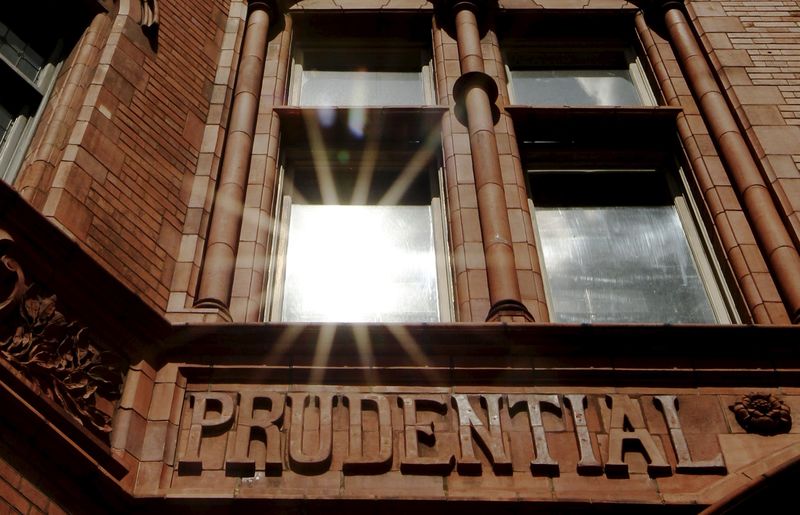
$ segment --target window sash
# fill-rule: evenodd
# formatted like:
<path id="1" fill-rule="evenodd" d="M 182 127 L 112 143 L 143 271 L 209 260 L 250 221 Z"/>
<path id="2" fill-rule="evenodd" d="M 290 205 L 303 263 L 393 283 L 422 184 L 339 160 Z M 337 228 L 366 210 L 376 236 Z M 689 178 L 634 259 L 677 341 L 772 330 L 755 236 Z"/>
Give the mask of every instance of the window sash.
<path id="1" fill-rule="evenodd" d="M 538 209 L 536 213 L 544 264 L 548 277 L 554 321 L 573 323 L 590 322 L 661 323 L 715 323 L 716 319 L 693 258 L 674 206 L 617 206 L 611 207 L 571 207 Z"/>
<path id="2" fill-rule="evenodd" d="M 290 105 L 328 107 L 414 106 L 431 105 L 435 103 L 431 61 L 429 54 L 420 47 L 387 50 L 383 49 L 367 52 L 362 49 L 333 48 L 326 50 L 315 49 L 306 51 L 302 48 L 295 49 L 288 99 Z"/>
<path id="3" fill-rule="evenodd" d="M 620 191 L 612 185 L 614 205 L 604 204 L 601 192 L 597 201 L 588 201 L 584 191 L 577 203 L 564 200 L 570 196 L 553 193 L 559 200 L 536 206 L 534 200 L 529 200 L 536 242 L 541 262 L 550 318 L 553 322 L 674 323 L 727 323 L 738 321 L 731 296 L 721 280 L 721 271 L 710 249 L 707 237 L 697 222 L 696 208 L 669 175 L 664 175 L 666 195 L 672 200 L 660 201 L 661 193 L 650 190 L 639 203 L 640 191 Z M 580 188 L 580 176 L 597 178 L 597 174 L 620 173 L 641 175 L 662 173 L 652 170 L 582 170 L 580 175 L 572 174 L 571 187 Z M 536 173 L 559 173 L 551 170 L 528 170 L 532 188 L 536 188 Z M 547 191 L 538 190 L 537 197 L 547 196 Z M 685 183 L 682 172 L 677 176 Z"/>
<path id="4" fill-rule="evenodd" d="M 630 48 L 599 48 L 594 59 L 587 62 L 585 55 L 592 53 L 586 48 L 573 49 L 565 48 L 535 51 L 516 50 L 506 53 L 505 59 L 509 93 L 512 103 L 522 105 L 551 105 L 556 106 L 577 105 L 612 106 L 616 105 L 629 106 L 656 105 L 656 99 L 648 83 L 638 56 Z"/>
<path id="5" fill-rule="evenodd" d="M 346 106 L 425 105 L 426 101 L 421 71 L 401 72 L 358 70 L 344 71 L 334 70 L 303 70 L 298 104 L 302 106 Z"/>
<path id="6" fill-rule="evenodd" d="M 551 69 L 547 70 L 512 70 L 511 75 L 514 86 L 514 103 L 529 105 L 593 105 L 602 106 L 625 105 L 642 105 L 642 100 L 628 69 L 572 69 L 564 70 Z"/>
<path id="7" fill-rule="evenodd" d="M 377 190 L 372 201 L 358 200 L 358 205 L 351 204 L 350 194 L 337 195 L 333 204 L 313 194 L 309 200 L 299 191 L 309 195 L 307 182 L 298 191 L 294 181 L 301 180 L 291 169 L 282 173 L 279 185 L 281 204 L 275 223 L 271 248 L 273 264 L 267 279 L 268 302 L 265 308 L 265 319 L 292 322 L 401 323 L 447 322 L 452 320 L 452 288 L 444 212 L 439 198 L 442 171 L 438 167 L 438 182 L 431 169 L 424 173 L 434 192 L 424 204 L 419 203 L 422 192 L 409 195 L 393 204 L 385 202 L 387 195 L 381 191 L 402 180 L 399 172 L 394 182 L 375 179 L 382 175 L 394 175 L 393 170 L 375 169 L 372 188 Z M 416 180 L 412 188 L 419 189 L 423 183 Z M 333 170 L 332 181 L 343 171 Z"/>
<path id="8" fill-rule="evenodd" d="M 281 320 L 292 322 L 438 322 L 440 318 L 431 206 L 325 205 L 307 205 L 293 204 L 290 213 L 283 296 L 281 306 Z"/>

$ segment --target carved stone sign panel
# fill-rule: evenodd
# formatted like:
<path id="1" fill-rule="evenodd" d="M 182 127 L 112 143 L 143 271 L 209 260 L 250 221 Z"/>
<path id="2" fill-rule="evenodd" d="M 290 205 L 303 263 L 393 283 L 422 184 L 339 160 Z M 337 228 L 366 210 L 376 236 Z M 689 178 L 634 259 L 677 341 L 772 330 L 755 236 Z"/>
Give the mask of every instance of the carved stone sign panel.
<path id="1" fill-rule="evenodd" d="M 376 481 L 378 475 L 409 486 L 416 476 L 439 476 L 452 482 L 461 477 L 481 481 L 511 477 L 519 488 L 545 478 L 573 475 L 599 480 L 640 477 L 659 478 L 675 476 L 719 476 L 728 473 L 716 435 L 731 432 L 725 406 L 714 396 L 664 394 L 632 395 L 595 389 L 586 393 L 573 389 L 561 392 L 532 388 L 477 388 L 371 387 L 218 385 L 210 389 L 189 385 L 184 403 L 172 487 L 185 489 L 209 484 L 209 478 L 217 478 L 214 487 L 240 481 L 242 485 L 268 484 L 280 487 L 297 487 L 319 496 L 331 495 L 347 477 L 363 476 L 364 481 Z M 260 492 L 265 495 L 279 495 L 280 488 Z M 425 497 L 424 489 L 413 495 Z"/>

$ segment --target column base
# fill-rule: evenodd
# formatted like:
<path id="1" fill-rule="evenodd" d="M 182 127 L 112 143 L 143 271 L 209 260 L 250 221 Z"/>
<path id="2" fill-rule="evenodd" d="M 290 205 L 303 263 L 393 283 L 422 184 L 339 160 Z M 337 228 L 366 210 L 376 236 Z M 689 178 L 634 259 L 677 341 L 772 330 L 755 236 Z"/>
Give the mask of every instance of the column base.
<path id="1" fill-rule="evenodd" d="M 218 318 L 220 322 L 232 322 L 233 319 L 228 307 L 217 299 L 201 299 L 196 301 L 189 311 L 198 310 L 207 310 L 213 312 Z M 206 317 L 209 313 L 205 313 Z"/>
<path id="2" fill-rule="evenodd" d="M 487 322 L 518 323 L 530 323 L 535 322 L 534 318 L 524 305 L 520 302 L 515 300 L 507 299 L 496 302 L 490 309 L 486 319 Z"/>

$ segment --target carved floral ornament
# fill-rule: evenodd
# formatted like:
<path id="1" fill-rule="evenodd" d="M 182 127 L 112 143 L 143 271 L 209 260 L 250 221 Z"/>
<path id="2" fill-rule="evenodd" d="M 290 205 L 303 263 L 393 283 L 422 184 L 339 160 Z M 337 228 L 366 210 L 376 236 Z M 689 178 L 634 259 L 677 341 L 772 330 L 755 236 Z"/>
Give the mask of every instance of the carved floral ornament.
<path id="1" fill-rule="evenodd" d="M 765 435 L 771 435 L 788 432 L 791 428 L 792 423 L 790 411 L 790 407 L 774 395 L 760 392 L 758 393 L 750 393 L 743 396 L 730 407 L 741 427 L 749 433 L 755 433 Z"/>
<path id="2" fill-rule="evenodd" d="M 60 406 L 80 424 L 94 433 L 105 437 L 111 430 L 111 414 L 98 408 L 99 398 L 114 402 L 120 397 L 125 367 L 122 359 L 112 352 L 99 350 L 89 336 L 86 328 L 66 318 L 57 308 L 57 298 L 37 285 L 29 285 L 19 264 L 7 252 L 13 243 L 9 235 L 0 229 L 0 300 L 0 333 L 0 358 L 4 359 L 26 379 L 38 388 L 41 394 Z"/>

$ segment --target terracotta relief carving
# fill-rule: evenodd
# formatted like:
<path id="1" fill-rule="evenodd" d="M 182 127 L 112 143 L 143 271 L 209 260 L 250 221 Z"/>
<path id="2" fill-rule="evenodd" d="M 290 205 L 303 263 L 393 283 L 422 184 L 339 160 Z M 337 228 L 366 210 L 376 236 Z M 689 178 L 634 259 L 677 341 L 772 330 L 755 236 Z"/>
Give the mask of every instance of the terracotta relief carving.
<path id="1" fill-rule="evenodd" d="M 99 398 L 115 402 L 120 396 L 124 373 L 123 361 L 111 352 L 99 350 L 89 338 L 86 328 L 75 321 L 67 319 L 57 308 L 57 298 L 37 285 L 29 285 L 19 264 L 7 252 L 12 240 L 0 230 L 0 298 L 5 298 L 0 304 L 0 356 L 4 359 L 39 389 L 40 393 L 60 406 L 79 423 L 94 433 L 105 437 L 111 430 L 111 409 L 101 410 L 98 404 Z"/>
<path id="2" fill-rule="evenodd" d="M 734 413 L 737 421 L 747 432 L 765 435 L 771 435 L 788 432 L 792 424 L 789 406 L 772 394 L 758 392 L 742 396 L 738 401 L 729 407 Z"/>
<path id="3" fill-rule="evenodd" d="M 25 290 L 25 276 L 19 264 L 11 257 L 5 254 L 4 249 L 10 245 L 12 241 L 6 233 L 0 230 L 0 300 L 0 316 L 13 304 L 17 302 L 21 297 Z"/>
<path id="4" fill-rule="evenodd" d="M 530 467 L 530 476 L 557 476 L 572 469 L 582 476 L 628 477 L 630 454 L 640 453 L 645 459 L 650 477 L 678 474 L 726 474 L 727 470 L 721 452 L 702 460 L 693 455 L 682 425 L 677 395 L 657 395 L 649 400 L 660 407 L 661 415 L 650 409 L 648 417 L 660 416 L 669 431 L 666 438 L 648 428 L 656 421 L 646 418 L 640 399 L 623 394 L 565 394 L 516 391 L 512 393 L 484 392 L 460 393 L 388 387 L 378 391 L 359 391 L 357 387 L 342 386 L 338 393 L 326 388 L 294 391 L 286 385 L 247 386 L 239 391 L 191 392 L 188 412 L 182 418 L 178 448 L 178 476 L 196 476 L 223 465 L 227 476 L 251 477 L 260 472 L 275 477 L 288 473 L 311 477 L 338 469 L 345 475 L 380 475 L 397 470 L 404 475 L 509 476 Z M 567 457 L 563 439 L 554 441 L 546 428 L 546 419 L 552 424 L 561 419 L 563 430 L 574 432 L 575 455 L 580 459 L 570 467 L 562 463 Z M 604 402 L 608 408 L 608 419 L 601 429 L 597 409 Z M 675 452 L 670 461 L 664 447 L 670 443 Z M 601 440 L 606 442 L 606 453 L 599 453 Z M 588 410 L 594 411 L 592 424 L 587 419 Z M 696 435 L 696 428 L 689 427 L 689 434 Z M 563 422 L 569 417 L 573 427 Z"/>

